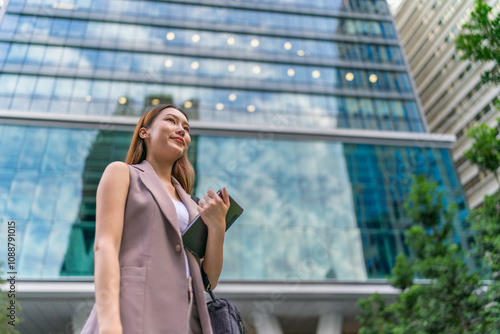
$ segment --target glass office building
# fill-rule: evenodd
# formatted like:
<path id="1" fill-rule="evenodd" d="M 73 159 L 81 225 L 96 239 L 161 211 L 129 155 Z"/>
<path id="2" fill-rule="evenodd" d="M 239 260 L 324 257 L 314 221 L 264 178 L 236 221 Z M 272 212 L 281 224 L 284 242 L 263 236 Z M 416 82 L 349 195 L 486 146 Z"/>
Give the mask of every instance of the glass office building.
<path id="1" fill-rule="evenodd" d="M 237 301 L 252 333 L 305 333 L 355 333 L 356 299 L 375 291 L 394 295 L 384 278 L 390 273 L 397 253 L 409 251 L 404 242 L 404 230 L 412 224 L 402 208 L 414 174 L 422 174 L 438 183 L 448 203 L 458 203 L 453 232 L 456 242 L 467 248 L 469 233 L 465 220 L 468 210 L 450 151 L 455 136 L 429 134 L 393 21 L 385 0 L 188 0 L 184 1 L 6 0 L 0 11 L 0 207 L 2 237 L 7 233 L 7 221 L 16 220 L 17 262 L 21 303 L 26 302 L 24 331 L 44 333 L 61 329 L 76 333 L 86 315 L 75 303 L 93 298 L 93 244 L 95 229 L 95 195 L 100 176 L 108 163 L 125 159 L 135 125 L 143 112 L 160 103 L 174 103 L 189 113 L 192 139 L 189 155 L 197 173 L 194 196 L 224 186 L 246 211 L 226 235 L 224 264 L 219 291 Z M 278 301 L 269 296 L 278 291 L 283 299 Z"/>

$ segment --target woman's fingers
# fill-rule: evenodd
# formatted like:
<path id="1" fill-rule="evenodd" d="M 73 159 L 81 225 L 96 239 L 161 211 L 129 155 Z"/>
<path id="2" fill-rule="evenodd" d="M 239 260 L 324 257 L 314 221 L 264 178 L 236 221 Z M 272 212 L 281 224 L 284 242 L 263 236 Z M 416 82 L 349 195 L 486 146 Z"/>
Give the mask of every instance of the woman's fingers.
<path id="1" fill-rule="evenodd" d="M 226 224 L 225 218 L 229 207 L 229 197 L 225 188 L 225 186 L 221 191 L 221 196 L 211 189 L 203 196 L 204 200 L 200 200 L 198 206 L 198 211 L 202 217 L 209 230 L 224 232 Z"/>
<path id="2" fill-rule="evenodd" d="M 198 210 L 199 212 L 206 209 L 211 211 L 211 207 L 215 208 L 220 206 L 220 209 L 226 212 L 230 205 L 229 196 L 225 187 L 223 187 L 221 191 L 221 196 L 214 191 L 215 190 L 209 189 L 203 197 L 204 200 L 200 200 L 198 204 Z"/>
<path id="3" fill-rule="evenodd" d="M 223 187 L 221 194 L 222 192 L 222 198 L 225 204 L 229 207 L 230 203 L 229 196 L 225 187 Z"/>
<path id="4" fill-rule="evenodd" d="M 212 199 L 217 199 L 219 197 L 217 193 L 213 190 L 211 189 L 210 188 L 207 192 L 208 197 Z"/>
<path id="5" fill-rule="evenodd" d="M 211 198 L 211 197 L 207 195 L 209 194 L 206 194 L 202 197 L 204 197 L 204 199 L 207 203 L 210 202 Z"/>
<path id="6" fill-rule="evenodd" d="M 206 206 L 206 202 L 201 199 L 198 202 L 197 208 L 198 212 L 202 211 L 202 209 Z"/>

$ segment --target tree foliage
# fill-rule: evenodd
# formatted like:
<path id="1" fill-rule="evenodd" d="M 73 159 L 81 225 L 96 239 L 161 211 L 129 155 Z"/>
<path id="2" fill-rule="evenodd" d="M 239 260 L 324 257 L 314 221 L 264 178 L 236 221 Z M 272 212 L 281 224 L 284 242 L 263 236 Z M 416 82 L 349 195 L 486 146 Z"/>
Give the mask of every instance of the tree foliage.
<path id="1" fill-rule="evenodd" d="M 476 164 L 481 171 L 489 171 L 493 173 L 499 185 L 500 185 L 499 176 L 497 170 L 500 165 L 500 139 L 497 138 L 499 133 L 497 127 L 491 128 L 485 124 L 481 124 L 468 130 L 467 135 L 469 138 L 473 139 L 472 147 L 464 153 L 464 156 L 468 158 L 472 163 Z M 499 117 L 496 121 L 500 121 Z"/>
<path id="2" fill-rule="evenodd" d="M 401 290 L 394 303 L 387 305 L 382 296 L 376 294 L 357 302 L 362 312 L 358 318 L 362 326 L 359 334 L 434 333 L 495 333 L 483 310 L 488 301 L 482 289 L 482 281 L 476 273 L 471 273 L 464 260 L 464 254 L 452 240 L 451 235 L 453 220 L 456 210 L 455 204 L 445 205 L 442 193 L 438 191 L 438 185 L 420 175 L 413 178 L 412 186 L 404 207 L 415 224 L 406 233 L 406 241 L 415 257 L 408 259 L 405 255 L 399 254 L 392 272 L 391 286 Z M 429 284 L 415 284 L 413 279 L 415 275 L 429 279 Z"/>
<path id="3" fill-rule="evenodd" d="M 456 47 L 461 53 L 461 59 L 467 59 L 476 62 L 487 62 L 491 61 L 497 66 L 492 69 L 485 72 L 482 76 L 483 82 L 491 82 L 496 84 L 500 84 L 500 73 L 497 68 L 500 63 L 500 15 L 494 16 L 491 8 L 485 0 L 476 0 L 470 21 L 462 27 L 462 31 L 455 41 Z"/>
<path id="4" fill-rule="evenodd" d="M 427 181 L 423 176 L 416 176 L 412 181 L 410 193 L 404 206 L 414 224 L 406 233 L 406 241 L 414 257 L 410 259 L 399 253 L 392 271 L 391 285 L 402 291 L 390 305 L 379 293 L 358 301 L 361 312 L 358 318 L 362 326 L 359 334 L 446 333 L 477 333 L 500 334 L 500 192 L 485 197 L 483 206 L 472 211 L 467 219 L 471 222 L 475 238 L 472 255 L 476 256 L 485 271 L 472 272 L 463 260 L 467 257 L 451 239 L 452 225 L 455 208 L 451 205 L 445 206 L 442 195 L 437 190 L 437 184 Z M 494 16 L 491 7 L 483 0 L 476 0 L 469 23 L 465 24 L 461 34 L 456 41 L 456 47 L 462 53 L 461 58 L 476 62 L 492 62 L 495 66 L 482 75 L 483 82 L 500 83 L 500 15 Z M 500 185 L 497 169 L 500 165 L 500 143 L 498 129 L 482 124 L 468 131 L 467 136 L 473 139 L 473 145 L 464 155 L 482 171 L 491 171 Z M 429 280 L 429 284 L 414 284 L 414 277 L 423 277 Z M 492 278 L 485 290 L 484 277 Z"/>
<path id="5" fill-rule="evenodd" d="M 485 196 L 483 206 L 472 211 L 469 218 L 472 222 L 473 229 L 476 233 L 475 251 L 479 258 L 483 259 L 485 267 L 487 271 L 485 275 L 489 274 L 492 279 L 492 283 L 488 286 L 487 297 L 488 302 L 485 306 L 484 314 L 486 322 L 496 328 L 500 329 L 500 191 L 495 194 Z"/>
<path id="6" fill-rule="evenodd" d="M 437 184 L 428 181 L 422 176 L 415 176 L 404 207 L 414 224 L 406 232 L 406 242 L 414 255 L 410 260 L 400 253 L 392 272 L 391 285 L 402 291 L 393 304 L 387 305 L 382 296 L 376 294 L 357 302 L 361 309 L 361 313 L 358 319 L 362 326 L 360 334 L 425 333 L 477 333 L 500 334 L 500 192 L 489 196 L 485 196 L 483 205 L 473 210 L 467 218 L 471 224 L 474 233 L 473 252 L 469 254 L 469 258 L 475 257 L 481 268 L 475 272 L 471 272 L 464 261 L 465 255 L 451 239 L 453 217 L 456 209 L 453 205 L 445 206 L 442 195 L 437 189 Z M 467 135 L 474 140 L 471 149 L 466 152 L 466 156 L 481 169 L 493 172 L 498 179 L 497 170 L 500 164 L 500 142 L 497 130 L 482 124 L 470 130 Z M 429 279 L 429 284 L 413 284 L 415 275 Z M 484 278 L 492 278 L 488 283 Z"/>

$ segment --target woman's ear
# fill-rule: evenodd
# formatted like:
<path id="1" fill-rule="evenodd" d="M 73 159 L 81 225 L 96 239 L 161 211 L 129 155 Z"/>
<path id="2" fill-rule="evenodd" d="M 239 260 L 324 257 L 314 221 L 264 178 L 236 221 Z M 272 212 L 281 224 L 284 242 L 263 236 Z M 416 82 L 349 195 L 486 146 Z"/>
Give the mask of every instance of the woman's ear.
<path id="1" fill-rule="evenodd" d="M 148 138 L 149 137 L 149 133 L 147 129 L 143 127 L 139 130 L 139 136 L 144 139 L 144 138 Z"/>

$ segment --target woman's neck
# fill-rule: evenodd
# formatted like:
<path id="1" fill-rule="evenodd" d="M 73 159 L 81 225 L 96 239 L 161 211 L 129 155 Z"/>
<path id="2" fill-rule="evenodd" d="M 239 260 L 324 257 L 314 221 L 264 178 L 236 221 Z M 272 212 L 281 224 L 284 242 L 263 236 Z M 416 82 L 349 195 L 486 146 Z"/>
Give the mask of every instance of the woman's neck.
<path id="1" fill-rule="evenodd" d="M 172 184 L 171 183 L 172 171 L 173 163 L 172 163 L 165 161 L 159 161 L 155 159 L 150 157 L 146 157 L 146 159 L 152 166 L 161 181 Z"/>

